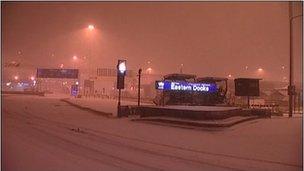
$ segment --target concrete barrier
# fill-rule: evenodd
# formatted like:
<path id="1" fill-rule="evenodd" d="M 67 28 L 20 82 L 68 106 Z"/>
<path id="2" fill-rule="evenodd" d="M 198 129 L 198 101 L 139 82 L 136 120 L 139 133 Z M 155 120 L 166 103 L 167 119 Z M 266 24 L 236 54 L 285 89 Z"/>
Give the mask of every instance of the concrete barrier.
<path id="1" fill-rule="evenodd" d="M 213 111 L 215 110 L 184 110 L 165 107 L 167 108 L 165 108 L 154 106 L 123 106 L 121 112 L 122 110 L 122 116 L 137 115 L 141 117 L 167 117 L 178 118 L 196 120 L 217 120 L 224 119 L 236 116 L 251 116 L 266 117 L 270 117 L 271 115 L 271 111 L 267 109 L 231 109 L 227 108 L 227 110 Z"/>

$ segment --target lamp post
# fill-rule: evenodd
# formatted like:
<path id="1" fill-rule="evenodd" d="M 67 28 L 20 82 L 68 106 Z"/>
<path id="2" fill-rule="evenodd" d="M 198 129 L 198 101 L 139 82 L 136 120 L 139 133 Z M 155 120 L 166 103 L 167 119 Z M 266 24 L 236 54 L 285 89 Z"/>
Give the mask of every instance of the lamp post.
<path id="1" fill-rule="evenodd" d="M 88 53 L 89 59 L 87 59 L 91 61 L 88 61 L 89 65 L 88 64 L 89 70 L 88 68 L 89 76 L 90 77 L 94 75 L 92 70 L 92 74 L 90 69 L 91 67 L 92 55 L 91 48 L 92 44 L 92 40 L 91 39 L 92 35 L 90 35 L 89 38 L 88 48 L 89 54 Z M 95 26 L 91 24 L 87 26 L 87 28 L 89 32 L 93 32 L 95 30 Z M 94 34 L 92 33 L 87 33 L 90 34 Z"/>
<path id="2" fill-rule="evenodd" d="M 184 73 L 183 72 L 183 68 L 184 64 L 180 64 L 180 74 Z"/>
<path id="3" fill-rule="evenodd" d="M 141 75 L 142 69 L 139 69 L 138 72 L 138 106 L 140 106 L 140 91 L 141 79 Z"/>
<path id="4" fill-rule="evenodd" d="M 295 19 L 302 16 L 302 14 L 294 16 L 293 17 L 292 10 L 292 2 L 289 2 L 289 17 L 290 35 L 290 40 L 289 45 L 290 51 L 289 66 L 290 64 L 289 70 L 290 68 L 289 75 L 289 84 L 288 88 L 289 102 L 289 117 L 292 117 L 293 109 L 293 96 L 295 92 L 295 86 L 293 84 L 293 50 L 292 51 L 293 45 L 293 27 L 292 23 L 294 20 Z"/>

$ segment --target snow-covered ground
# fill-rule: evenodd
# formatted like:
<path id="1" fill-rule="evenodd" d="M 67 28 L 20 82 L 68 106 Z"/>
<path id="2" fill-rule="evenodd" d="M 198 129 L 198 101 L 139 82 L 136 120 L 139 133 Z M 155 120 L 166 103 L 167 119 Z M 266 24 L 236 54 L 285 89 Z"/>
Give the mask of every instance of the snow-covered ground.
<path id="1" fill-rule="evenodd" d="M 302 170 L 302 118 L 298 117 L 293 118 L 279 117 L 268 119 L 261 119 L 243 123 L 221 131 L 210 131 L 185 129 L 134 122 L 130 122 L 127 118 L 121 119 L 103 117 L 86 111 L 81 110 L 61 101 L 57 98 L 15 95 L 3 96 L 2 112 L 3 134 L 2 158 L 3 170 L 9 171 L 56 170 L 163 170 L 283 170 Z M 106 108 L 111 106 L 102 106 Z"/>

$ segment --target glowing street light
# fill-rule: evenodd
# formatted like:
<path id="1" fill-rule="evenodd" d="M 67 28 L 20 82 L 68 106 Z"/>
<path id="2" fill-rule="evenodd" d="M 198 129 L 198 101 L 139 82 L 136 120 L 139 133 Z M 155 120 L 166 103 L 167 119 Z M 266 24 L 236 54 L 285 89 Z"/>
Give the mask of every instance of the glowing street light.
<path id="1" fill-rule="evenodd" d="M 36 79 L 34 78 L 36 77 L 32 76 L 29 78 L 33 81 Z"/>
<path id="2" fill-rule="evenodd" d="M 78 58 L 75 54 L 73 57 L 73 60 L 77 60 Z"/>
<path id="3" fill-rule="evenodd" d="M 262 68 L 258 68 L 258 71 L 261 72 L 264 70 Z"/>
<path id="4" fill-rule="evenodd" d="M 17 80 L 20 78 L 18 76 L 14 76 L 14 79 Z"/>
<path id="5" fill-rule="evenodd" d="M 146 73 L 151 74 L 152 72 L 152 68 L 150 66 L 148 69 L 147 67 Z"/>
<path id="6" fill-rule="evenodd" d="M 94 25 L 89 25 L 88 28 L 90 31 L 94 30 L 95 29 Z"/>
<path id="7" fill-rule="evenodd" d="M 232 78 L 232 75 L 230 74 L 229 73 L 228 78 Z"/>

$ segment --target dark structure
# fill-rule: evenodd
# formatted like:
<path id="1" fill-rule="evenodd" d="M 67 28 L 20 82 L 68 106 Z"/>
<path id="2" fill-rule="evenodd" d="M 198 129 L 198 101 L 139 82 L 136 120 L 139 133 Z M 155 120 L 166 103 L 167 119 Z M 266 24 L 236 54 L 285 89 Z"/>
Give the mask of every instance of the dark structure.
<path id="1" fill-rule="evenodd" d="M 259 80 L 261 79 L 247 78 L 239 78 L 235 79 L 235 95 L 238 96 L 259 96 Z"/>
<path id="2" fill-rule="evenodd" d="M 261 80 L 262 79 L 246 78 L 238 78 L 234 80 L 235 82 L 235 95 L 238 96 L 247 96 L 247 104 L 249 108 L 249 100 L 250 96 L 259 96 L 260 92 L 259 91 L 259 80 Z"/>

